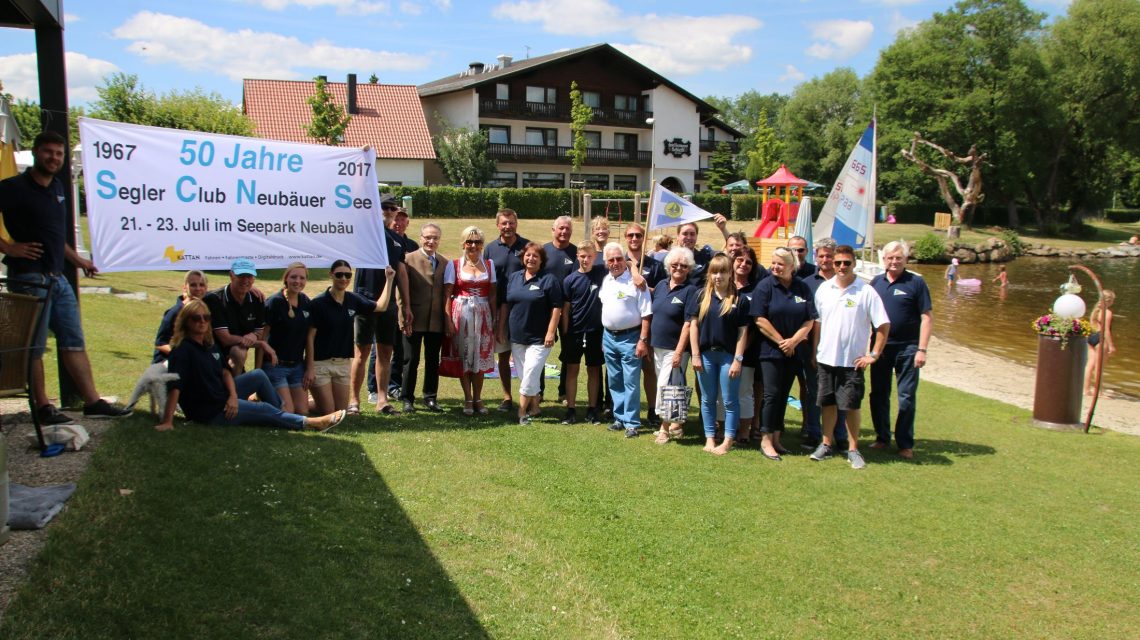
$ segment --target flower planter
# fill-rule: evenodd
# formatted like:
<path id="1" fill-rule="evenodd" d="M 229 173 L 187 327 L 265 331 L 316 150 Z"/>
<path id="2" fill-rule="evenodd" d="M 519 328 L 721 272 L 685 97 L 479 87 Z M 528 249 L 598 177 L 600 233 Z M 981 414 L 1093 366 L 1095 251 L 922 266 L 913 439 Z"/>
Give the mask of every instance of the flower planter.
<path id="1" fill-rule="evenodd" d="M 1080 336 L 1070 337 L 1062 350 L 1060 337 L 1039 336 L 1037 359 L 1035 392 L 1033 410 L 1033 422 L 1035 426 L 1057 430 L 1084 429 L 1080 416 L 1082 400 L 1084 370 L 1087 357 L 1087 339 Z"/>

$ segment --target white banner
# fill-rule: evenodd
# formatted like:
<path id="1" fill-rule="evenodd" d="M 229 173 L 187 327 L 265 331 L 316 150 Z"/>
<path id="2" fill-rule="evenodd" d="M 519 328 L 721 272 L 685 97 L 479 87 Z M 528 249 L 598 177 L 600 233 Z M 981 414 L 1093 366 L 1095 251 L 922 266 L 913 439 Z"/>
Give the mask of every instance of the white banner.
<path id="1" fill-rule="evenodd" d="M 79 123 L 93 260 L 101 272 L 199 269 L 226 270 L 235 258 L 251 259 L 258 268 L 283 267 L 296 260 L 313 267 L 325 267 L 341 257 L 356 267 L 380 268 L 388 265 L 373 153 L 356 148 L 332 147 L 159 128 L 82 118 Z"/>

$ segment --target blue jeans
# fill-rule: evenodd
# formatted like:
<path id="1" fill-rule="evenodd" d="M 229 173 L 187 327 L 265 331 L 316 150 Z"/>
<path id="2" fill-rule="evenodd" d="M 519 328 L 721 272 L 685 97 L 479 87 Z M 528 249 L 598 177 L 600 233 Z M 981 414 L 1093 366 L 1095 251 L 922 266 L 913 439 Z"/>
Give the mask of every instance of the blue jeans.
<path id="1" fill-rule="evenodd" d="M 869 403 L 877 441 L 887 443 L 891 441 L 890 422 L 891 378 L 893 373 L 897 377 L 898 413 L 895 425 L 895 438 L 897 446 L 901 449 L 914 449 L 914 425 L 916 413 L 916 396 L 919 380 L 919 369 L 914 367 L 914 358 L 918 348 L 917 343 L 904 345 L 887 345 L 882 354 L 870 368 L 871 389 Z"/>
<path id="2" fill-rule="evenodd" d="M 627 429 L 640 427 L 640 386 L 641 358 L 637 357 L 635 352 L 639 338 L 639 331 L 630 331 L 616 336 L 607 330 L 603 337 L 603 348 L 608 376 L 608 387 L 613 398 L 613 413 L 615 422 L 619 422 Z"/>
<path id="3" fill-rule="evenodd" d="M 822 438 L 821 415 L 821 409 L 817 402 L 818 387 L 817 368 L 804 363 L 797 376 L 800 382 L 801 396 L 801 410 L 804 417 L 804 437 L 818 442 Z"/>
<path id="4" fill-rule="evenodd" d="M 696 374 L 701 388 L 701 414 L 706 438 L 715 437 L 717 412 L 716 405 L 718 395 L 721 399 L 725 410 L 725 437 L 735 439 L 739 424 L 739 396 L 740 376 L 733 378 L 728 375 L 734 359 L 731 351 L 705 351 L 701 353 L 702 371 Z"/>
<path id="5" fill-rule="evenodd" d="M 299 430 L 304 429 L 305 417 L 281 411 L 282 401 L 263 369 L 256 369 L 238 376 L 234 379 L 238 400 L 238 412 L 233 418 L 226 418 L 224 412 L 220 413 L 211 420 L 211 424 L 222 425 L 232 425 L 253 424 Z M 253 402 L 243 399 L 256 392 L 261 402 Z"/>
<path id="6" fill-rule="evenodd" d="M 55 335 L 57 348 L 62 351 L 85 351 L 85 343 L 76 296 L 70 284 L 63 275 L 48 275 L 37 273 L 24 273 L 10 278 L 10 288 L 12 292 L 33 295 L 40 298 L 48 297 L 42 312 L 48 321 L 41 321 L 33 342 L 32 358 L 42 358 L 46 348 L 48 329 Z"/>

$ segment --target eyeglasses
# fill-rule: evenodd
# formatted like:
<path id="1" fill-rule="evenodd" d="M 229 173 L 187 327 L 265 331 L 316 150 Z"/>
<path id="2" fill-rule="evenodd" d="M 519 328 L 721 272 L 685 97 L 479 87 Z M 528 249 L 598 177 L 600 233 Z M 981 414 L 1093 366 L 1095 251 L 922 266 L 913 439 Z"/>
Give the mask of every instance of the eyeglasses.
<path id="1" fill-rule="evenodd" d="M 339 279 L 348 280 L 352 278 L 352 272 L 335 272 L 332 274 L 335 279 Z"/>
<path id="2" fill-rule="evenodd" d="M 644 234 L 640 233 L 627 233 L 626 236 L 628 238 L 642 238 Z"/>
<path id="3" fill-rule="evenodd" d="M 798 247 L 800 248 L 792 248 L 792 250 L 798 253 L 806 253 L 806 248 L 802 247 Z"/>
<path id="4" fill-rule="evenodd" d="M 483 240 L 475 240 L 469 239 L 464 241 L 464 244 L 470 246 L 478 246 L 483 244 Z"/>
<path id="5" fill-rule="evenodd" d="M 211 321 L 211 314 L 189 314 L 188 317 L 190 321 L 199 322 L 207 322 Z"/>
<path id="6" fill-rule="evenodd" d="M 441 237 L 437 236 L 421 236 L 421 237 L 424 242 L 435 241 L 439 241 Z"/>
<path id="7" fill-rule="evenodd" d="M 833 263 L 836 266 L 851 266 L 855 263 L 851 260 L 834 260 Z"/>
<path id="8" fill-rule="evenodd" d="M 691 267 L 689 265 L 682 263 L 676 263 L 669 265 L 669 269 L 680 269 L 687 270 Z"/>

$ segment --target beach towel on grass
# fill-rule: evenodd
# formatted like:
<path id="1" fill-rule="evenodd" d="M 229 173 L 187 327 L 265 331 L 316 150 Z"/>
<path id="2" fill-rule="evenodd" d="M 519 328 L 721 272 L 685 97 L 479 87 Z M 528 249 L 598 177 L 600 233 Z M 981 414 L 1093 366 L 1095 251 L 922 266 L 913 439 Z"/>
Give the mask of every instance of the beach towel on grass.
<path id="1" fill-rule="evenodd" d="M 65 502 L 71 495 L 77 486 L 73 483 L 40 487 L 29 487 L 11 482 L 9 489 L 9 511 L 8 524 L 12 530 L 27 530 L 43 528 L 63 507 Z"/>

